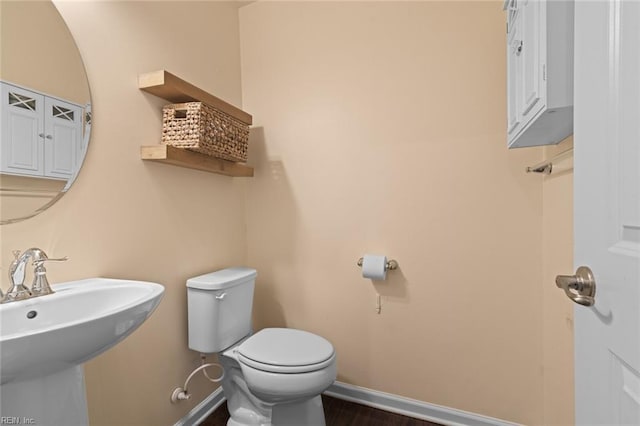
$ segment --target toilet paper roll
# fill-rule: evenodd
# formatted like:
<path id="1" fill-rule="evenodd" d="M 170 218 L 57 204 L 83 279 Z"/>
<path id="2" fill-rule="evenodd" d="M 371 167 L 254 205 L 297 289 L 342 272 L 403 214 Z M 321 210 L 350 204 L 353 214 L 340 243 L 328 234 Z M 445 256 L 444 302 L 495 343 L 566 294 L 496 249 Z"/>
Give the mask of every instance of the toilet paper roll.
<path id="1" fill-rule="evenodd" d="M 386 268 L 387 260 L 386 256 L 365 254 L 363 257 L 362 270 L 362 277 L 374 280 L 386 280 Z"/>

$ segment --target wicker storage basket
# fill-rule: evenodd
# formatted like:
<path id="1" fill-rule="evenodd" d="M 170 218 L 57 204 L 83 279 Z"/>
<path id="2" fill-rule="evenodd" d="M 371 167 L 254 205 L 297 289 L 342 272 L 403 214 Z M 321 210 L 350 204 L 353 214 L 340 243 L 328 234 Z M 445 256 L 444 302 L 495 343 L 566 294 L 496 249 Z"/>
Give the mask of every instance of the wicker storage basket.
<path id="1" fill-rule="evenodd" d="M 190 102 L 188 103 L 166 105 L 163 109 L 163 126 L 162 143 L 202 153 L 207 155 L 232 161 L 246 162 L 249 132 L 249 126 L 241 121 L 213 107 L 201 102 Z"/>

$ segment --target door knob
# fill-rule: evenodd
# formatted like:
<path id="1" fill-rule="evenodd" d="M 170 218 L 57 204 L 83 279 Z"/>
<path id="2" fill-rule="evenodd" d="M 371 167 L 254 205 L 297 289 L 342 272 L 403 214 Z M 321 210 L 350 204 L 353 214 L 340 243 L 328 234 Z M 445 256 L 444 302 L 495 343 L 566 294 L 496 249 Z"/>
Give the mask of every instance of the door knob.
<path id="1" fill-rule="evenodd" d="M 563 289 L 566 295 L 573 301 L 578 304 L 585 306 L 592 306 L 595 302 L 596 283 L 592 271 L 587 266 L 580 266 L 576 271 L 576 275 L 558 275 L 556 278 L 556 283 L 557 287 Z"/>

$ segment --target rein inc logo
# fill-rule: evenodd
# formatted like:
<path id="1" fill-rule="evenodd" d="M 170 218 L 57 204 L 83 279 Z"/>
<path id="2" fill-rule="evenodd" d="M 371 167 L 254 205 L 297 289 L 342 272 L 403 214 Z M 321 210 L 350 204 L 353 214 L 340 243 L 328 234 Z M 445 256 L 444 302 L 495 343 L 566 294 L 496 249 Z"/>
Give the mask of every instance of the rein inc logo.
<path id="1" fill-rule="evenodd" d="M 36 425 L 35 419 L 27 417 L 9 416 L 0 416 L 0 425 Z"/>

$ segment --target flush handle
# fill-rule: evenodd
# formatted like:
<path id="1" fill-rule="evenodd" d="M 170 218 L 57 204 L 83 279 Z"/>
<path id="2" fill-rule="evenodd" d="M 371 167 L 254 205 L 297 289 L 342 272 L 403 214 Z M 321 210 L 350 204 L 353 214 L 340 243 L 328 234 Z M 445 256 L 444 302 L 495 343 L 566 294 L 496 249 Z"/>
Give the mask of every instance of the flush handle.
<path id="1" fill-rule="evenodd" d="M 581 266 L 576 271 L 576 275 L 558 275 L 556 278 L 556 283 L 557 287 L 563 289 L 566 295 L 573 301 L 578 304 L 585 306 L 590 306 L 594 305 L 595 301 L 596 284 L 594 276 L 589 267 Z"/>
<path id="2" fill-rule="evenodd" d="M 226 296 L 227 294 L 228 293 L 224 292 L 220 294 L 215 296 L 215 299 L 219 300 L 223 300 Z"/>

